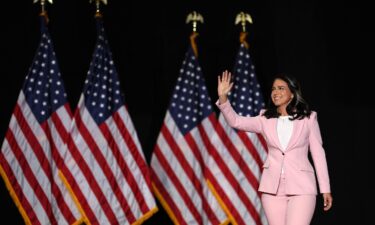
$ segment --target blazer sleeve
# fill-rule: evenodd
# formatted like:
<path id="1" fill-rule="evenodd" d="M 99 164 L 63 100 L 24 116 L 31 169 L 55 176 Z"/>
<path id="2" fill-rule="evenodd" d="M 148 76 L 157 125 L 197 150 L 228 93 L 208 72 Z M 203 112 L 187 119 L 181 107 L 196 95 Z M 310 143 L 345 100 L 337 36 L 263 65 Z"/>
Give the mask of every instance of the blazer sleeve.
<path id="1" fill-rule="evenodd" d="M 316 112 L 312 112 L 309 121 L 310 132 L 309 135 L 309 143 L 310 151 L 316 172 L 317 177 L 320 191 L 320 193 L 329 193 L 331 192 L 330 187 L 330 183 L 329 179 L 328 168 L 326 160 L 325 152 L 322 145 L 322 139 L 319 126 L 317 119 L 317 114 Z"/>
<path id="2" fill-rule="evenodd" d="M 229 102 L 229 100 L 228 99 L 225 103 L 221 104 L 217 100 L 216 104 L 222 113 L 225 119 L 230 126 L 239 130 L 256 133 L 261 133 L 262 131 L 262 127 L 261 118 L 260 116 L 250 117 L 246 117 L 238 115 L 234 110 Z"/>

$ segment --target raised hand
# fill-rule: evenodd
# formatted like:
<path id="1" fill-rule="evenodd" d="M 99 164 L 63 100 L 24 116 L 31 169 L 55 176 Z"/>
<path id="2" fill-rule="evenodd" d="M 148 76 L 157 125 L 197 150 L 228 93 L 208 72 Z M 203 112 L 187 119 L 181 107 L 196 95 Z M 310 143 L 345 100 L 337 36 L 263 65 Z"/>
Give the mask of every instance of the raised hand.
<path id="1" fill-rule="evenodd" d="M 229 93 L 233 86 L 233 82 L 231 82 L 231 73 L 227 71 L 224 71 L 221 76 L 218 76 L 218 85 L 217 89 L 219 98 L 219 103 L 221 104 L 226 102 L 228 93 Z"/>

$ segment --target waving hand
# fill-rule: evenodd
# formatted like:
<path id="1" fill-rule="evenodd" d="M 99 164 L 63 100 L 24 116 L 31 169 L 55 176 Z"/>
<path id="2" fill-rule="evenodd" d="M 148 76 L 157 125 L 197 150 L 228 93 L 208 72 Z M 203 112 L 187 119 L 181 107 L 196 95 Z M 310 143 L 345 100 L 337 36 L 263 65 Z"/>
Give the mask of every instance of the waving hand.
<path id="1" fill-rule="evenodd" d="M 221 76 L 218 76 L 218 86 L 217 88 L 219 99 L 220 104 L 225 103 L 227 100 L 227 96 L 233 86 L 233 82 L 231 82 L 231 73 L 227 71 L 224 71 Z"/>

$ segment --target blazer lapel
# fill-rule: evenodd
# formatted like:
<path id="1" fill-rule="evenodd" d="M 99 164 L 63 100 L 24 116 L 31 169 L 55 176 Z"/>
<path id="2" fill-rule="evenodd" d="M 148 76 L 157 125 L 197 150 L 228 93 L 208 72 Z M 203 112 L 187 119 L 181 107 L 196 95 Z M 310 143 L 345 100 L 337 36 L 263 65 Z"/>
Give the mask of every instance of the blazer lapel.
<path id="1" fill-rule="evenodd" d="M 277 123 L 278 119 L 276 118 L 271 118 L 270 121 L 270 132 L 269 132 L 271 136 L 271 140 L 272 140 L 276 143 L 274 143 L 278 148 L 278 149 L 282 151 L 282 150 L 279 138 L 277 132 Z"/>
<path id="2" fill-rule="evenodd" d="M 298 140 L 300 136 L 302 129 L 303 128 L 305 123 L 305 119 L 299 120 L 297 119 L 293 121 L 293 127 L 292 134 L 289 141 L 286 149 L 284 150 L 287 151 L 291 150 L 294 145 Z"/>

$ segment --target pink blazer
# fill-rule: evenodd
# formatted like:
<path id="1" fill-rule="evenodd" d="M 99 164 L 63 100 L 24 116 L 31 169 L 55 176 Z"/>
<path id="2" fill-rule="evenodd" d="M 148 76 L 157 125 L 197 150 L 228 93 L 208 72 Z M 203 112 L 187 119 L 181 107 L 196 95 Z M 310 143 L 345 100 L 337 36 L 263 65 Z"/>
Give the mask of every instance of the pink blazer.
<path id="1" fill-rule="evenodd" d="M 238 115 L 233 109 L 228 101 L 223 104 L 216 103 L 229 125 L 234 128 L 245 131 L 262 134 L 267 143 L 268 151 L 267 158 L 263 166 L 263 170 L 258 191 L 274 194 L 277 192 L 282 167 L 284 167 L 284 174 L 286 178 L 286 194 L 317 194 L 317 188 L 314 170 L 308 158 L 309 149 L 311 154 L 316 172 L 316 176 L 318 180 L 320 193 L 330 193 L 330 187 L 329 178 L 325 154 L 322 144 L 322 140 L 319 127 L 317 120 L 317 113 L 313 111 L 309 118 L 305 118 L 301 120 L 294 120 L 292 134 L 287 147 L 283 153 L 279 141 L 277 131 L 277 118 L 272 118 L 268 119 L 261 115 L 253 117 L 243 117 Z"/>

